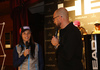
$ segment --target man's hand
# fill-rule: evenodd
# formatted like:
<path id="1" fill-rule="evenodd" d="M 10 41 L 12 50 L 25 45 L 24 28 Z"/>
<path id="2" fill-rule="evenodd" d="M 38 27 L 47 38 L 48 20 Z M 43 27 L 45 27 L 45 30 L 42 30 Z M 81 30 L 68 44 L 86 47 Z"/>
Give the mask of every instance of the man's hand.
<path id="1" fill-rule="evenodd" d="M 59 40 L 54 36 L 53 35 L 51 42 L 53 46 L 55 46 L 59 44 Z"/>

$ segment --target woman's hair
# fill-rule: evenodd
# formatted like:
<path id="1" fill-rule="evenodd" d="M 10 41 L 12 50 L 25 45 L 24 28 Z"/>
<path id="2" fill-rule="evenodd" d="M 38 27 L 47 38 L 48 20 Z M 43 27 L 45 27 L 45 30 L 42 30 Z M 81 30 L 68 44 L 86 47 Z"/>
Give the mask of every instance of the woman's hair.
<path id="1" fill-rule="evenodd" d="M 31 48 L 30 52 L 31 50 L 31 57 L 34 58 L 35 52 L 35 44 L 33 40 L 33 39 L 32 35 L 30 38 L 29 45 Z M 21 33 L 19 41 L 19 45 L 21 45 L 21 53 L 24 49 L 24 46 L 22 45 L 25 45 L 22 38 L 22 34 Z"/>

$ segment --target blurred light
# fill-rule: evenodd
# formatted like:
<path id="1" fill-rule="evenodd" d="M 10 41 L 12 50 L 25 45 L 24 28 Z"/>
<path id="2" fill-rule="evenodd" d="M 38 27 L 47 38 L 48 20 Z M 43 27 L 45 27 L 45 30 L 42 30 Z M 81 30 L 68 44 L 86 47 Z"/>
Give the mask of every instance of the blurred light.
<path id="1" fill-rule="evenodd" d="M 84 14 L 98 13 L 97 12 L 100 12 L 100 8 L 96 8 L 97 7 L 100 6 L 100 2 L 94 2 L 94 3 L 91 3 L 91 1 L 95 1 L 95 0 L 84 0 Z M 93 7 L 94 7 L 94 8 Z M 92 8 L 93 8 L 93 9 Z"/>
<path id="2" fill-rule="evenodd" d="M 9 44 L 7 44 L 6 43 L 5 48 L 11 48 L 11 45 Z"/>
<path id="3" fill-rule="evenodd" d="M 77 0 L 76 2 L 75 0 L 75 6 L 65 7 L 68 11 L 74 11 L 75 9 L 75 16 L 82 15 L 81 8 L 81 0 Z"/>
<path id="4" fill-rule="evenodd" d="M 58 9 L 62 7 L 64 7 L 63 3 L 59 4 L 58 5 Z"/>

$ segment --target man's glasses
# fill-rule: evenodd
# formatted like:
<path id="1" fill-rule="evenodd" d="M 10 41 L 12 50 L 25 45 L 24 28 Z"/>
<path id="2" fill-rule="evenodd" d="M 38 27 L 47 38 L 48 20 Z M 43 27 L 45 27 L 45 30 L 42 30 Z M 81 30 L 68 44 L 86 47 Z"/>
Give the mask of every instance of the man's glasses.
<path id="1" fill-rule="evenodd" d="M 58 16 L 57 16 L 53 18 L 53 22 L 55 19 L 56 18 L 60 16 Z"/>

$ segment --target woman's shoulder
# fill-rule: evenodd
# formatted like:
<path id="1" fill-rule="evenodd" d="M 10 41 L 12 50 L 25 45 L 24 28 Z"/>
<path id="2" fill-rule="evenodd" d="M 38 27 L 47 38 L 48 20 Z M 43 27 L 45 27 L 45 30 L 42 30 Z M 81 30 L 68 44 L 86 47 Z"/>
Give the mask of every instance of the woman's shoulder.
<path id="1" fill-rule="evenodd" d="M 35 42 L 35 47 L 37 47 L 40 51 L 42 48 L 43 47 L 39 44 Z"/>
<path id="2" fill-rule="evenodd" d="M 16 47 L 21 47 L 21 45 L 19 44 L 17 44 Z"/>
<path id="3" fill-rule="evenodd" d="M 37 42 L 34 42 L 35 45 L 40 46 Z"/>

